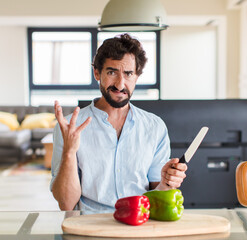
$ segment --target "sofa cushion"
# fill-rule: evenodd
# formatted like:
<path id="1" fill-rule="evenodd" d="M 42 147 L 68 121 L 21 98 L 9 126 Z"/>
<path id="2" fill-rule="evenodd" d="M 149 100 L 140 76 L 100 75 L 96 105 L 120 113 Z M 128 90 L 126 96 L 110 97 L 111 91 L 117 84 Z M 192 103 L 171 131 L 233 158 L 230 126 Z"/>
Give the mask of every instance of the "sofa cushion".
<path id="1" fill-rule="evenodd" d="M 32 129 L 32 139 L 35 140 L 40 140 L 46 136 L 47 135 L 51 133 L 53 133 L 53 128 L 35 128 L 37 129 Z"/>
<path id="2" fill-rule="evenodd" d="M 53 113 L 40 113 L 36 114 L 33 114 L 27 115 L 21 124 L 21 128 L 23 129 L 27 129 L 44 128 L 49 128 L 54 125 L 53 122 L 55 119 L 55 114 Z"/>
<path id="3" fill-rule="evenodd" d="M 0 111 L 5 112 L 16 114 L 18 119 L 18 122 L 21 123 L 26 115 L 29 114 L 34 114 L 40 112 L 39 110 L 38 112 L 38 107 L 32 106 L 23 106 L 11 105 L 9 106 L 0 106 Z"/>
<path id="4" fill-rule="evenodd" d="M 19 128 L 19 123 L 17 119 L 17 115 L 15 114 L 0 111 L 0 123 L 4 124 L 8 126 L 10 130 L 15 130 Z"/>
<path id="5" fill-rule="evenodd" d="M 74 112 L 76 106 L 62 106 L 63 115 L 66 116 L 72 113 L 73 113 L 73 110 Z M 39 107 L 38 112 L 47 112 L 54 113 L 54 106 L 48 106 L 42 105 L 38 107 L 38 109 Z"/>
<path id="6" fill-rule="evenodd" d="M 1 132 L 0 135 L 0 147 L 18 147 L 27 142 L 30 142 L 31 138 L 31 130 L 25 129 L 26 130 L 14 131 L 9 131 Z"/>

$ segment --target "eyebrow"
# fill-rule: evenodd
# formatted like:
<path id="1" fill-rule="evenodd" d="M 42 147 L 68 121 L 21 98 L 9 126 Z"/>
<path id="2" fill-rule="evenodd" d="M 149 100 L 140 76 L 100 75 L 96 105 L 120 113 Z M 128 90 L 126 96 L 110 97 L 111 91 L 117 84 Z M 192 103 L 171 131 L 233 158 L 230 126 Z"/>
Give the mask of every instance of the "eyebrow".
<path id="1" fill-rule="evenodd" d="M 114 68 L 110 67 L 107 67 L 106 70 L 119 71 L 119 69 Z M 131 70 L 129 71 L 124 71 L 125 74 L 133 73 L 135 71 Z"/>
<path id="2" fill-rule="evenodd" d="M 134 73 L 134 71 L 130 70 L 132 71 L 124 71 L 124 73 L 129 74 L 130 73 Z"/>
<path id="3" fill-rule="evenodd" d="M 114 68 L 110 67 L 107 67 L 106 70 L 119 71 L 119 69 Z"/>

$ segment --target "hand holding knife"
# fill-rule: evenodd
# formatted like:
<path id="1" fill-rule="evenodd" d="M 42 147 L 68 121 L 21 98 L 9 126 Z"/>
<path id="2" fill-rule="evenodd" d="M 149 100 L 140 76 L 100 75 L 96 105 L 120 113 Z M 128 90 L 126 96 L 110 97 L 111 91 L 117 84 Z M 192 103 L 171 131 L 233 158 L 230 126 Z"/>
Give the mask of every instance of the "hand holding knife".
<path id="1" fill-rule="evenodd" d="M 201 129 L 188 148 L 181 158 L 180 158 L 178 162 L 175 158 L 172 159 L 164 165 L 161 172 L 162 172 L 161 186 L 167 186 L 169 187 L 176 188 L 180 187 L 181 184 L 184 178 L 186 177 L 185 172 L 187 170 L 187 166 L 185 167 L 180 166 L 179 169 L 175 166 L 180 163 L 184 163 L 187 164 L 191 159 L 200 145 L 201 143 L 208 131 L 208 127 L 202 127 Z M 163 187 L 158 187 L 160 190 L 163 189 Z M 164 191 L 165 190 L 167 190 L 166 187 L 164 187 Z M 174 167 L 173 165 L 175 161 L 176 162 Z"/>

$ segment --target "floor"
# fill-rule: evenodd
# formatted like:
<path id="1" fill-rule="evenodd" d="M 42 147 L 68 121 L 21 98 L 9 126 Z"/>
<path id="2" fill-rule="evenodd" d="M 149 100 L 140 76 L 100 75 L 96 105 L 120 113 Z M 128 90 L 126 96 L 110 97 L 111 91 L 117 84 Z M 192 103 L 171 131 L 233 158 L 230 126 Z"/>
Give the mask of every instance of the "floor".
<path id="1" fill-rule="evenodd" d="M 13 168 L 16 168 L 16 164 L 12 165 L 0 165 L 0 211 L 58 211 L 59 209 L 56 201 L 53 197 L 49 189 L 51 177 L 50 171 L 48 170 L 41 174 L 27 174 L 13 175 L 9 174 Z"/>

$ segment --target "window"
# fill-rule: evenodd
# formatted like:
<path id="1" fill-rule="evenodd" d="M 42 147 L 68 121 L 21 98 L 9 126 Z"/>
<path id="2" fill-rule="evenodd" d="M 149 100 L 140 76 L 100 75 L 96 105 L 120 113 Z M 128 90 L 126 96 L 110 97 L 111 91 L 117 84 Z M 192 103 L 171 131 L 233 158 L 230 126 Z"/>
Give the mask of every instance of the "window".
<path id="1" fill-rule="evenodd" d="M 91 34 L 86 32 L 34 32 L 32 36 L 33 60 L 33 84 L 38 85 L 78 85 L 83 84 L 87 85 L 91 83 L 90 69 L 91 53 Z"/>
<path id="2" fill-rule="evenodd" d="M 96 28 L 28 28 L 29 70 L 30 100 L 31 105 L 53 104 L 54 100 L 58 100 L 65 105 L 77 105 L 78 100 L 89 100 L 100 95 L 98 84 L 94 78 L 91 64 L 97 48 L 101 45 L 104 40 L 121 33 L 98 32 Z M 138 80 L 136 88 L 137 89 L 134 93 L 133 98 L 138 99 L 148 98 L 157 99 L 159 95 L 160 78 L 159 77 L 159 66 L 160 32 L 149 32 L 141 33 L 139 32 L 129 33 L 140 40 L 147 54 L 148 61 L 143 73 Z"/>

